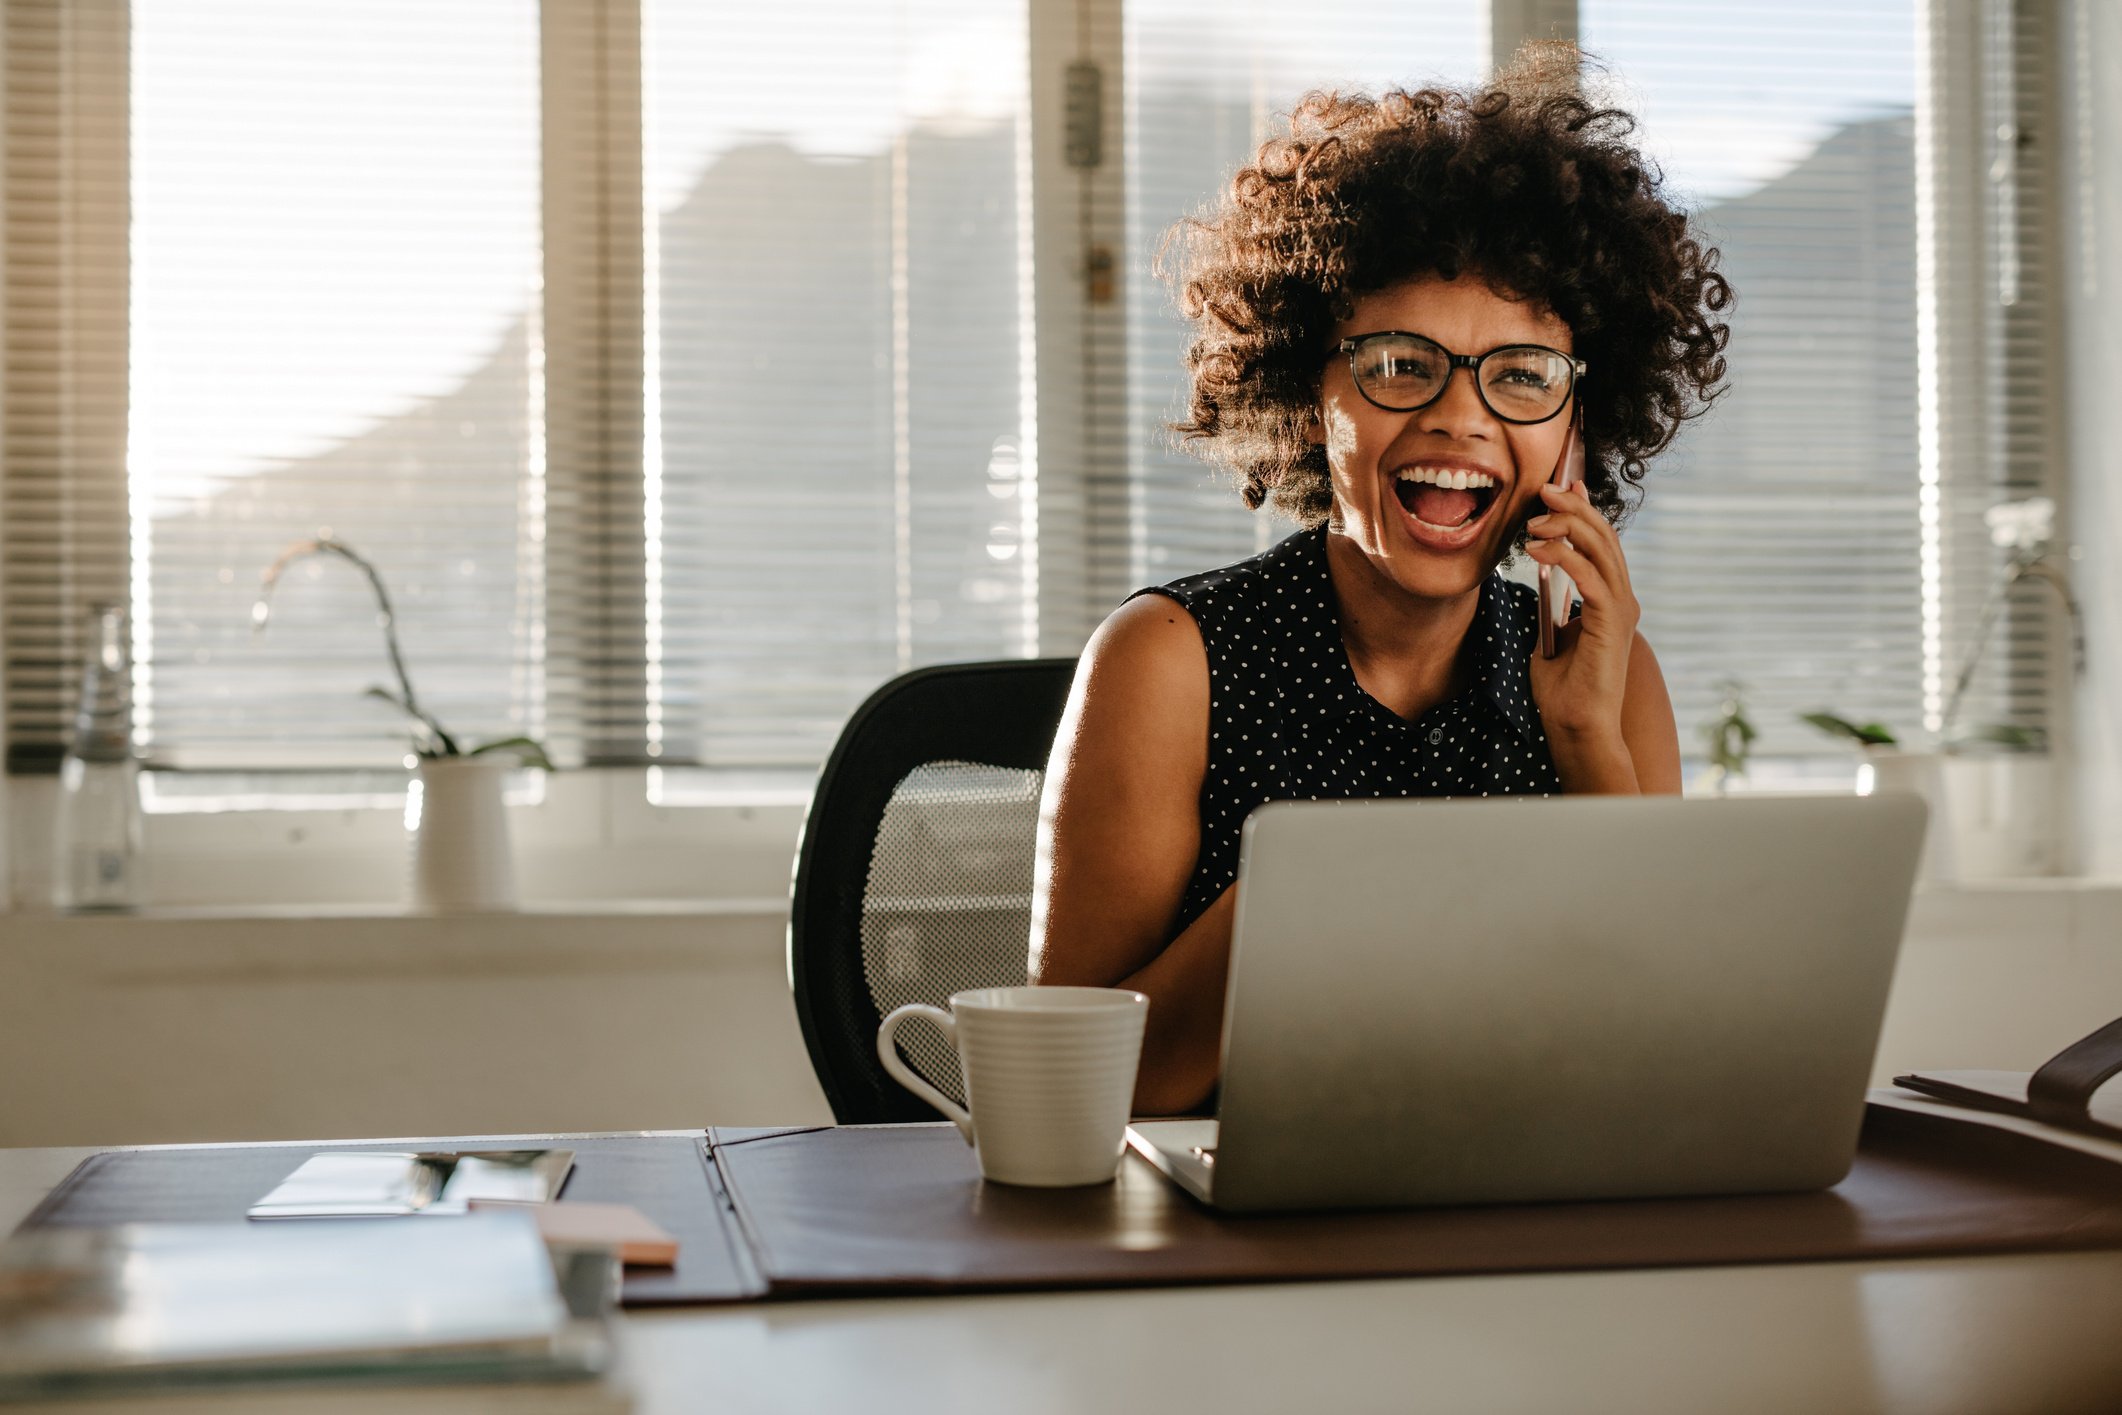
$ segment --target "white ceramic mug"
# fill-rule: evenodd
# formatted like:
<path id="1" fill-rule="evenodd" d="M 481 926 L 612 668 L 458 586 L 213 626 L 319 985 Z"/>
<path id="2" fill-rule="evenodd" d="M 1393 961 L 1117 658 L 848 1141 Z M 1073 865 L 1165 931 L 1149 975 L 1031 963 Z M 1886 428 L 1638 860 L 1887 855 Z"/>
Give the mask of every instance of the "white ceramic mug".
<path id="1" fill-rule="evenodd" d="M 969 990 L 951 996 L 949 1011 L 919 1002 L 899 1007 L 881 1021 L 877 1045 L 882 1064 L 896 1080 L 951 1119 L 977 1151 L 981 1172 L 989 1181 L 1056 1188 L 1103 1183 L 1114 1179 L 1124 1143 L 1148 1007 L 1145 995 L 1122 989 L 1026 986 Z M 967 1107 L 959 1107 L 905 1064 L 894 1044 L 901 1023 L 917 1016 L 935 1023 L 958 1055 Z"/>

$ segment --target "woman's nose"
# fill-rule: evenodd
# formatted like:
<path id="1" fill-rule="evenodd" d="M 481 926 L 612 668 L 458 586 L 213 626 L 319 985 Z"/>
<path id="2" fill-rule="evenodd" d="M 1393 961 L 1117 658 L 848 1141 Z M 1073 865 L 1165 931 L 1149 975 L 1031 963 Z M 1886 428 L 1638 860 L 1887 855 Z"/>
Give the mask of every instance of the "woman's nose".
<path id="1" fill-rule="evenodd" d="M 1477 438 L 1489 436 L 1498 424 L 1480 397 L 1476 381 L 1476 369 L 1455 367 L 1449 370 L 1444 388 L 1435 400 L 1414 414 L 1417 428 L 1426 432 L 1435 432 L 1454 438 Z"/>

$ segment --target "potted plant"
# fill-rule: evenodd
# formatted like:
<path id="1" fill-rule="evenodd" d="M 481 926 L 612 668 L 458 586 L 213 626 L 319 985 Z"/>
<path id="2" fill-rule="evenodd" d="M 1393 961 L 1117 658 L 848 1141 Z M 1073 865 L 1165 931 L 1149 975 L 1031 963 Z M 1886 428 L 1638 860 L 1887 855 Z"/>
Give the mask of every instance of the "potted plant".
<path id="1" fill-rule="evenodd" d="M 418 774 L 409 787 L 406 823 L 413 842 L 412 901 L 416 908 L 438 911 L 506 910 L 516 907 L 517 895 L 503 794 L 506 771 L 521 764 L 553 769 L 543 745 L 523 735 L 489 741 L 467 748 L 418 702 L 395 631 L 395 614 L 385 583 L 374 566 L 347 543 L 325 536 L 292 544 L 265 570 L 252 612 L 253 631 L 263 633 L 270 621 L 273 592 L 286 569 L 312 555 L 347 560 L 364 575 L 377 601 L 379 621 L 397 689 L 371 685 L 365 694 L 391 705 L 411 721 Z"/>
<path id="2" fill-rule="evenodd" d="M 1985 601 L 1971 641 L 1944 708 L 1941 730 L 1947 745 L 1957 858 L 1963 877 L 2008 877 L 2054 873 L 2061 863 L 2055 766 L 2042 733 L 2013 724 L 1962 725 L 1961 714 L 1996 625 L 2016 588 L 2029 581 L 2047 586 L 2066 615 L 2074 676 L 2085 669 L 2084 624 L 2055 535 L 2055 504 L 2047 497 L 2033 497 L 1998 503 L 1984 513 L 1992 545 L 2006 553 L 2006 563 Z"/>
<path id="3" fill-rule="evenodd" d="M 1717 686 L 1723 695 L 1717 715 L 1699 729 L 1709 746 L 1710 784 L 1718 795 L 1726 794 L 1732 782 L 1746 777 L 1748 760 L 1758 732 L 1749 717 L 1744 702 L 1744 683 L 1731 678 L 1720 680 Z"/>
<path id="4" fill-rule="evenodd" d="M 1905 750 L 1898 735 L 1885 724 L 1875 721 L 1860 723 L 1847 716 L 1824 710 L 1800 714 L 1801 720 L 1832 737 L 1852 743 L 1864 753 L 1855 787 L 1858 796 L 1879 793 L 1913 794 L 1923 798 L 1931 810 L 1918 877 L 1938 881 L 1953 876 L 1949 800 L 1942 753 Z"/>
<path id="5" fill-rule="evenodd" d="M 1911 791 L 1931 802 L 1932 822 L 1925 854 L 1925 873 L 1932 878 L 1995 878 L 2049 873 L 2056 866 L 2051 765 L 2042 733 L 2012 723 L 1962 724 L 1961 713 L 1996 624 L 2014 589 L 2029 578 L 2050 585 L 2069 616 L 2075 672 L 2084 669 L 2084 637 L 2078 605 L 2055 553 L 2053 533 L 2054 503 L 2038 497 L 1999 503 L 1985 513 L 1993 546 L 2008 553 L 2005 567 L 1988 596 L 1941 715 L 1939 751 L 1907 751 L 1897 734 L 1880 722 L 1860 724 L 1825 710 L 1802 715 L 1804 720 L 1827 734 L 1856 743 L 1865 753 L 1858 791 Z"/>

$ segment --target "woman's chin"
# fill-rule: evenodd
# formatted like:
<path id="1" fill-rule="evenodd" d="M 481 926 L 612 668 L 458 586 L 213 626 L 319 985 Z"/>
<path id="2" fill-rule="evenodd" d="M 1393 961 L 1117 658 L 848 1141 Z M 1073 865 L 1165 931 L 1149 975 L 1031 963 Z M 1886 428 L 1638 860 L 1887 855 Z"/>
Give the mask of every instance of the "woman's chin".
<path id="1" fill-rule="evenodd" d="M 1469 566 L 1431 564 L 1411 566 L 1401 561 L 1389 567 L 1388 576 L 1399 590 L 1412 597 L 1428 600 L 1455 600 L 1477 590 L 1483 577 L 1483 573 Z"/>
<path id="2" fill-rule="evenodd" d="M 1429 527 L 1403 511 L 1397 518 L 1399 524 L 1388 527 L 1382 567 L 1399 587 L 1411 594 L 1429 598 L 1454 598 L 1476 588 L 1500 559 L 1489 522 L 1492 515 L 1480 518 L 1480 523 L 1457 528 Z"/>
<path id="3" fill-rule="evenodd" d="M 1439 600 L 1457 599 L 1475 590 L 1493 567 L 1494 560 L 1483 541 L 1452 552 L 1439 552 L 1402 543 L 1390 546 L 1385 555 L 1373 558 L 1380 572 L 1400 591 L 1415 598 Z"/>

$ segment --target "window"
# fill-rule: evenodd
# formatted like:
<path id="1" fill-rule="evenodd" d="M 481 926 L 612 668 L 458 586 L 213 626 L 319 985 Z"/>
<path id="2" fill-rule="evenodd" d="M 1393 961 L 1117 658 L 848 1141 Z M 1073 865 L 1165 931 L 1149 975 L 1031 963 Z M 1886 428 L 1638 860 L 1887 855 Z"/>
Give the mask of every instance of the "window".
<path id="1" fill-rule="evenodd" d="M 1842 760 L 1794 717 L 1817 706 L 1933 732 L 1997 564 L 1981 514 L 2054 475 L 2046 383 L 2042 7 L 1857 0 L 1828 7 L 1593 0 L 1571 5 L 1203 5 L 1190 0 L 851 0 L 759 15 L 665 0 L 350 0 L 324 16 L 258 0 L 1 0 L 7 49 L 6 657 L 10 769 L 49 769 L 62 746 L 83 610 L 99 598 L 133 604 L 140 742 L 175 788 L 208 772 L 391 772 L 405 750 L 404 723 L 361 690 L 388 677 L 365 584 L 339 561 L 302 561 L 261 637 L 249 616 L 260 570 L 288 543 L 328 531 L 372 556 L 391 584 L 416 685 L 462 736 L 538 735 L 567 763 L 685 768 L 703 783 L 800 779 L 875 682 L 925 661 L 1069 651 L 1128 590 L 1247 555 L 1284 533 L 1171 446 L 1184 334 L 1149 264 L 1162 231 L 1208 198 L 1306 88 L 1477 77 L 1530 13 L 1570 25 L 1612 66 L 1677 190 L 1696 206 L 1738 289 L 1730 397 L 1663 458 L 1627 544 L 1689 746 L 1725 675 L 1743 678 L 1768 751 Z M 1969 717 L 2045 728 L 2056 668 L 2047 609 L 2014 600 Z M 1095 165 L 1069 167 L 1060 76 L 1070 63 L 1105 117 Z"/>
<path id="2" fill-rule="evenodd" d="M 1993 130 L 2012 106 L 2013 33 L 1956 34 L 1968 7 L 1945 7 L 1933 22 L 1919 0 L 1683 5 L 1667 0 L 1584 0 L 1580 10 L 1584 45 L 1613 66 L 1619 100 L 1641 116 L 1646 144 L 1698 218 L 1736 289 L 1729 394 L 1654 465 L 1644 509 L 1626 536 L 1632 571 L 1689 750 L 1701 749 L 1692 728 L 1716 714 L 1724 680 L 1739 680 L 1767 755 L 1820 757 L 1835 750 L 1798 717 L 1823 708 L 1917 741 L 1941 730 L 1951 681 L 1971 651 L 1982 604 L 1999 566 L 1983 517 L 1993 502 L 2044 490 L 2055 471 L 2028 445 L 2042 416 L 2039 341 L 2011 331 L 2042 319 L 2038 253 L 2017 257 L 2024 289 L 2007 300 L 1997 292 L 2010 246 L 1984 227 L 2011 206 L 2012 182 L 1965 176 L 1992 161 L 1980 148 L 1951 146 L 1963 123 Z M 2022 600 L 1955 728 L 2004 723 L 2038 736 L 2046 729 L 2044 607 Z M 1921 59 L 1970 60 L 1978 42 L 1990 61 L 1971 83 L 1920 70 Z M 1929 105 L 1931 86 L 1951 86 L 1964 111 Z M 1918 127 L 1927 121 L 1949 141 L 1927 150 Z"/>
<path id="3" fill-rule="evenodd" d="M 1647 636 L 1659 651 L 1683 731 L 1716 713 L 1722 679 L 1740 680 L 1766 753 L 1802 753 L 1825 745 L 1796 715 L 1818 709 L 1920 729 L 1923 675 L 1916 351 L 1915 105 L 1916 0 L 1874 0 L 1814 6 L 1732 4 L 1681 16 L 1658 0 L 1586 0 L 1581 10 L 1584 44 L 1610 63 L 1671 188 L 1691 206 L 1739 295 L 1731 320 L 1730 392 L 1656 464 L 1627 542 Z M 1847 42 L 1817 43 L 1830 28 Z"/>
<path id="4" fill-rule="evenodd" d="M 405 720 L 362 690 L 390 679 L 368 585 L 348 563 L 312 558 L 290 569 L 268 634 L 251 623 L 261 572 L 291 543 L 325 534 L 351 543 L 375 562 L 393 588 L 403 642 L 426 708 L 467 737 L 538 732 L 543 698 L 536 628 L 543 588 L 540 542 L 538 32 L 535 6 L 512 0 L 433 6 L 413 0 L 371 0 L 314 13 L 256 0 L 134 0 L 130 29 L 130 124 L 122 136 L 130 179 L 130 314 L 124 398 L 137 732 L 159 765 L 176 768 L 396 768 L 405 753 Z"/>
<path id="5" fill-rule="evenodd" d="M 988 0 L 866 0 L 744 12 L 674 0 L 651 0 L 643 12 L 649 329 L 648 756 L 724 770 L 807 769 L 823 758 L 848 715 L 879 682 L 922 663 L 1031 654 L 1037 647 L 1036 531 L 1024 253 L 1026 13 Z"/>

